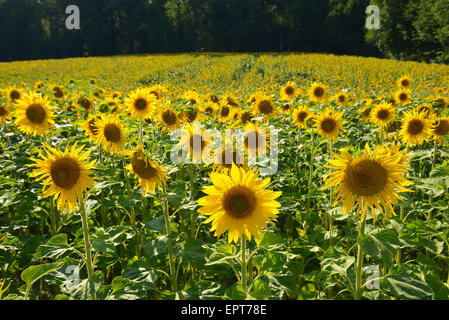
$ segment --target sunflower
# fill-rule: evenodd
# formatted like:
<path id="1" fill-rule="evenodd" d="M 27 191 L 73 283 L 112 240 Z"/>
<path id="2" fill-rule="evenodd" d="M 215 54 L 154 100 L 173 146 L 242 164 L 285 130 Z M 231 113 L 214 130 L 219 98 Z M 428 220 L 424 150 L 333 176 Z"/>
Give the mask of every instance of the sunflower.
<path id="1" fill-rule="evenodd" d="M 162 166 L 156 162 L 152 160 L 143 153 L 142 147 L 140 144 L 137 149 L 133 152 L 128 151 L 123 153 L 131 158 L 131 163 L 125 168 L 130 172 L 134 174 L 138 179 L 139 183 L 133 188 L 136 189 L 140 186 L 142 187 L 142 195 L 149 193 L 154 193 L 156 187 L 161 188 L 162 184 L 166 185 L 167 174 L 167 170 Z"/>
<path id="2" fill-rule="evenodd" d="M 334 99 L 335 99 L 337 104 L 339 105 L 343 105 L 347 104 L 349 98 L 348 94 L 344 92 L 341 92 L 336 95 L 335 95 Z"/>
<path id="3" fill-rule="evenodd" d="M 298 95 L 298 89 L 295 82 L 291 81 L 289 82 L 281 88 L 280 92 L 281 100 L 284 101 L 291 101 L 295 99 Z"/>
<path id="4" fill-rule="evenodd" d="M 221 106 L 219 112 L 219 121 L 221 122 L 225 122 L 230 119 L 229 118 L 231 111 L 231 106 L 230 106 L 226 104 L 221 104 Z"/>
<path id="5" fill-rule="evenodd" d="M 163 130 L 170 132 L 178 128 L 179 128 L 180 124 L 180 119 L 179 119 L 177 111 L 173 109 L 168 105 L 164 105 L 159 109 L 158 114 L 158 120 L 160 125 L 162 126 Z"/>
<path id="6" fill-rule="evenodd" d="M 39 82 L 36 82 L 34 86 L 34 90 L 38 93 L 40 93 L 44 87 L 44 85 L 42 81 L 37 81 Z"/>
<path id="7" fill-rule="evenodd" d="M 306 106 L 300 106 L 298 109 L 293 112 L 292 121 L 298 128 L 305 128 L 306 126 L 306 122 L 309 117 L 313 115 L 313 112 L 309 110 Z"/>
<path id="8" fill-rule="evenodd" d="M 190 105 L 186 110 L 182 112 L 181 116 L 182 120 L 188 123 L 192 123 L 196 121 L 198 121 L 203 118 L 199 107 L 195 105 Z"/>
<path id="9" fill-rule="evenodd" d="M 371 112 L 373 108 L 372 106 L 367 106 L 358 111 L 358 113 L 361 117 L 362 121 L 369 122 L 371 118 Z"/>
<path id="10" fill-rule="evenodd" d="M 183 99 L 187 100 L 190 105 L 200 104 L 198 103 L 200 103 L 202 99 L 200 94 L 196 91 L 192 90 L 189 90 L 183 94 Z"/>
<path id="11" fill-rule="evenodd" d="M 446 143 L 445 139 L 443 138 L 449 136 L 449 118 L 440 118 L 442 119 L 437 119 L 434 124 L 434 128 L 432 132 L 433 136 L 433 139 L 439 142 L 440 144 L 445 145 Z"/>
<path id="12" fill-rule="evenodd" d="M 388 103 L 383 103 L 378 105 L 371 111 L 370 116 L 370 120 L 381 128 L 383 129 L 384 128 L 394 119 L 396 115 L 396 111 L 394 107 L 390 104 Z"/>
<path id="13" fill-rule="evenodd" d="M 201 162 L 205 156 L 205 148 L 211 143 L 205 139 L 202 129 L 196 130 L 196 125 L 195 127 L 190 124 L 187 124 L 186 128 L 182 130 L 185 132 L 181 136 L 178 145 L 189 150 L 188 155 L 192 160 L 195 163 Z"/>
<path id="14" fill-rule="evenodd" d="M 342 120 L 343 112 L 337 112 L 332 109 L 327 109 L 322 112 L 316 117 L 314 126 L 319 132 L 323 138 L 328 138 L 334 141 L 336 140 L 340 132 L 341 131 L 345 131 L 345 128 L 342 126 L 347 122 Z"/>
<path id="15" fill-rule="evenodd" d="M 383 133 L 385 137 L 392 140 L 396 140 L 398 137 L 399 130 L 401 129 L 402 123 L 402 122 L 398 120 L 394 120 L 390 122 L 389 122 L 387 126 L 384 129 Z"/>
<path id="16" fill-rule="evenodd" d="M 22 89 L 20 89 L 14 86 L 15 87 L 10 87 L 6 90 L 7 94 L 7 98 L 8 98 L 10 102 L 14 103 L 22 97 L 23 93 Z"/>
<path id="17" fill-rule="evenodd" d="M 64 98 L 65 94 L 63 88 L 61 86 L 55 85 L 56 86 L 52 86 L 52 93 L 54 98 L 59 99 L 59 100 Z"/>
<path id="18" fill-rule="evenodd" d="M 210 94 L 208 97 L 208 102 L 213 102 L 211 103 L 219 104 L 220 100 L 218 96 L 214 94 Z"/>
<path id="19" fill-rule="evenodd" d="M 310 89 L 309 90 L 309 100 L 311 100 L 313 102 L 317 103 L 325 101 L 327 98 L 327 89 L 323 84 L 314 82 L 316 83 L 313 83 Z"/>
<path id="20" fill-rule="evenodd" d="M 402 166 L 409 166 L 409 159 L 412 157 L 408 155 L 407 156 L 405 148 L 401 150 L 401 144 L 398 144 L 394 142 L 389 146 L 385 144 L 381 145 L 375 147 L 375 152 L 377 152 L 380 156 L 393 157 L 398 157 L 398 164 Z"/>
<path id="21" fill-rule="evenodd" d="M 16 108 L 14 115 L 16 118 L 15 122 L 23 132 L 27 134 L 36 135 L 36 134 L 43 135 L 52 128 L 54 124 L 52 117 L 54 116 L 47 99 L 31 91 L 27 94 L 23 94 L 21 99 L 16 101 Z"/>
<path id="22" fill-rule="evenodd" d="M 432 125 L 432 121 L 426 118 L 426 112 L 420 112 L 415 109 L 404 113 L 403 118 L 403 124 L 399 133 L 400 138 L 403 142 L 408 144 L 408 146 L 412 146 L 417 144 L 420 145 L 425 141 L 431 138 L 433 126 Z"/>
<path id="23" fill-rule="evenodd" d="M 35 177 L 37 181 L 44 180 L 42 183 L 43 187 L 43 196 L 46 197 L 54 196 L 57 201 L 58 209 L 66 208 L 72 210 L 77 206 L 77 200 L 83 198 L 83 192 L 92 187 L 94 180 L 91 176 L 91 171 L 95 166 L 95 162 L 89 162 L 90 151 L 83 151 L 83 146 L 77 147 L 76 142 L 72 147 L 66 146 L 65 150 L 61 151 L 46 144 L 42 147 L 46 154 L 40 153 L 42 160 L 33 158 L 31 160 L 35 162 L 26 166 L 37 168 L 32 171 L 31 177 Z"/>
<path id="24" fill-rule="evenodd" d="M 404 105 L 410 103 L 411 101 L 411 94 L 409 90 L 405 89 L 398 89 L 400 90 L 396 91 L 394 95 L 395 101 L 400 103 Z"/>
<path id="25" fill-rule="evenodd" d="M 418 108 L 419 113 L 420 112 L 424 112 L 428 118 L 433 118 L 435 114 L 432 105 L 428 104 L 429 105 L 424 105 Z"/>
<path id="26" fill-rule="evenodd" d="M 411 87 L 412 83 L 412 79 L 408 76 L 403 76 L 397 81 L 397 85 L 399 88 L 408 89 Z"/>
<path id="27" fill-rule="evenodd" d="M 168 89 L 164 86 L 159 84 L 155 84 L 157 85 L 152 85 L 152 86 L 148 88 L 149 93 L 154 95 L 158 100 L 162 98 L 164 96 Z"/>
<path id="28" fill-rule="evenodd" d="M 10 108 L 5 104 L 0 104 L 0 122 L 4 122 L 8 119 L 10 118 L 11 112 Z"/>
<path id="29" fill-rule="evenodd" d="M 98 133 L 97 121 L 102 119 L 101 115 L 95 115 L 91 114 L 88 118 L 82 125 L 82 127 L 85 131 L 88 136 L 94 141 L 96 141 L 96 140 Z"/>
<path id="30" fill-rule="evenodd" d="M 154 111 L 156 103 L 156 99 L 155 95 L 150 93 L 148 89 L 142 89 L 140 88 L 135 91 L 131 93 L 125 101 L 125 106 L 128 112 L 132 118 L 143 120 L 147 118 L 150 118 Z"/>
<path id="31" fill-rule="evenodd" d="M 275 199 L 281 196 L 282 192 L 276 192 L 266 189 L 270 182 L 269 178 L 262 180 L 258 180 L 258 173 L 253 171 L 246 171 L 233 164 L 230 174 L 222 174 L 217 172 L 213 172 L 209 175 L 213 185 L 204 187 L 203 190 L 207 195 L 199 199 L 198 204 L 202 207 L 197 211 L 201 214 L 209 216 L 203 223 L 213 222 L 210 231 L 215 231 L 214 235 L 218 237 L 227 231 L 228 233 L 228 243 L 232 242 L 237 243 L 243 234 L 249 241 L 253 235 L 256 240 L 260 239 L 261 232 L 267 223 L 274 223 L 270 220 L 277 217 L 278 209 L 280 205 Z"/>
<path id="32" fill-rule="evenodd" d="M 252 122 L 252 120 L 254 117 L 254 116 L 250 111 L 246 110 L 242 110 L 241 114 L 240 115 L 240 123 L 244 125 L 250 122 Z"/>
<path id="33" fill-rule="evenodd" d="M 445 109 L 446 109 L 449 104 L 449 99 L 442 97 L 437 97 L 432 100 L 432 104 L 435 111 L 439 113 Z"/>
<path id="34" fill-rule="evenodd" d="M 255 113 L 258 117 L 263 115 L 266 118 L 274 117 L 276 114 L 276 109 L 271 97 L 266 95 L 259 95 L 256 100 L 256 101 L 253 105 L 253 106 Z"/>
<path id="35" fill-rule="evenodd" d="M 217 112 L 216 104 L 214 102 L 208 101 L 209 102 L 205 102 L 201 109 L 203 113 L 208 113 L 211 117 L 215 117 L 215 116 Z"/>
<path id="36" fill-rule="evenodd" d="M 114 115 L 108 115 L 99 120 L 96 121 L 96 125 L 98 129 L 98 132 L 96 138 L 96 142 L 102 145 L 107 152 L 115 153 L 119 153 L 123 150 L 125 142 L 127 136 L 125 130 L 125 128 L 118 117 Z"/>
<path id="37" fill-rule="evenodd" d="M 357 158 L 353 158 L 345 148 L 340 155 L 333 154 L 336 159 L 331 159 L 327 161 L 332 165 L 326 165 L 327 168 L 337 170 L 328 174 L 324 177 L 325 183 L 324 190 L 336 187 L 332 194 L 336 194 L 336 199 L 332 205 L 334 206 L 343 201 L 342 205 L 344 214 L 348 214 L 357 202 L 357 207 L 356 211 L 357 217 L 361 212 L 361 221 L 364 221 L 368 206 L 376 222 L 376 214 L 374 208 L 377 208 L 381 214 L 387 218 L 391 217 L 395 215 L 394 210 L 392 205 L 396 204 L 398 200 L 402 200 L 398 193 L 411 191 L 405 186 L 413 184 L 404 177 L 407 171 L 405 163 L 401 161 L 401 153 L 392 154 L 384 151 L 376 150 L 372 153 L 367 143 L 365 145 L 364 154 Z"/>
<path id="38" fill-rule="evenodd" d="M 230 120 L 234 122 L 236 125 L 240 123 L 240 119 L 242 111 L 241 109 L 237 108 L 232 108 L 229 116 Z"/>
<path id="39" fill-rule="evenodd" d="M 76 99 L 76 104 L 86 113 L 90 113 L 94 108 L 94 104 L 93 100 L 83 96 L 81 96 Z"/>

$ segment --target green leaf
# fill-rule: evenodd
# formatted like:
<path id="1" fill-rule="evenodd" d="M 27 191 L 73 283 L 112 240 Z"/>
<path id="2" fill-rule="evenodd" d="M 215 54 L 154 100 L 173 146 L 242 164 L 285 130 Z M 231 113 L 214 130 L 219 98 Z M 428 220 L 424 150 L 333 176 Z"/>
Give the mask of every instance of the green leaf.
<path id="1" fill-rule="evenodd" d="M 58 259 L 63 257 L 67 253 L 73 249 L 68 245 L 67 238 L 67 234 L 58 234 L 53 237 L 44 244 L 40 245 L 37 249 L 32 260 L 36 261 L 40 259 L 45 258 Z"/>
<path id="2" fill-rule="evenodd" d="M 358 242 L 361 246 L 363 251 L 367 253 L 370 256 L 375 258 L 380 257 L 387 266 L 393 266 L 396 253 L 396 250 L 400 248 L 401 244 L 398 239 L 398 235 L 392 230 L 383 230 L 375 234 L 366 235 L 362 235 L 358 238 Z"/>
<path id="3" fill-rule="evenodd" d="M 273 232 L 264 232 L 261 237 L 260 243 L 258 244 L 259 248 L 269 250 L 277 250 L 283 247 L 285 243 L 285 240 L 283 239 L 278 235 Z"/>
<path id="4" fill-rule="evenodd" d="M 206 266 L 209 266 L 217 264 L 226 264 L 230 262 L 232 263 L 232 261 L 236 256 L 236 254 L 237 250 L 235 246 L 231 244 L 224 244 L 219 247 L 213 252 L 212 253 L 207 260 Z"/>
<path id="5" fill-rule="evenodd" d="M 189 261 L 202 260 L 206 255 L 206 251 L 203 247 L 203 241 L 202 241 L 198 239 L 188 238 L 185 242 L 182 249 L 180 254 L 181 258 L 185 261 Z"/>
<path id="6" fill-rule="evenodd" d="M 267 283 L 264 281 L 260 279 L 256 279 L 252 285 L 252 286 L 251 290 L 249 294 L 253 297 L 258 300 L 265 300 L 269 298 L 272 294 L 270 289 Z"/>
<path id="7" fill-rule="evenodd" d="M 143 248 L 145 253 L 148 257 L 157 256 L 166 252 L 168 247 L 169 242 L 169 238 L 165 235 L 163 235 L 151 240 L 145 240 L 143 243 Z"/>
<path id="8" fill-rule="evenodd" d="M 147 229 L 161 233 L 165 233 L 165 228 L 166 230 L 165 223 L 165 219 L 164 215 L 161 215 L 157 217 L 146 223 L 145 226 Z"/>
<path id="9" fill-rule="evenodd" d="M 247 298 L 247 294 L 244 289 L 241 285 L 237 283 L 232 286 L 227 290 L 226 291 L 225 295 L 231 299 L 232 300 L 244 300 Z"/>
<path id="10" fill-rule="evenodd" d="M 394 296 L 401 299 L 421 299 L 432 296 L 433 292 L 429 285 L 423 281 L 418 278 L 413 277 L 403 274 L 398 275 L 391 275 L 386 277 L 381 280 L 381 288 L 387 290 Z"/>
<path id="11" fill-rule="evenodd" d="M 63 263 L 62 262 L 58 262 L 56 263 L 44 264 L 31 266 L 24 270 L 21 274 L 21 279 L 28 285 L 26 286 L 31 286 L 34 282 L 45 276 L 47 274 L 58 269 Z"/>

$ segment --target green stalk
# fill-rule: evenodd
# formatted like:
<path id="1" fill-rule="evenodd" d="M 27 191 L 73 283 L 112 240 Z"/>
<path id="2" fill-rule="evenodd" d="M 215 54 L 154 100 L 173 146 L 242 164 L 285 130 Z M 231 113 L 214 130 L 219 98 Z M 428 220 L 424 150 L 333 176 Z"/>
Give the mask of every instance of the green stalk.
<path id="1" fill-rule="evenodd" d="M 361 282 L 362 280 L 363 256 L 363 251 L 361 246 L 358 242 L 357 246 L 358 248 L 356 266 L 356 282 L 355 289 L 354 300 L 361 300 L 362 288 Z M 365 228 L 365 219 L 361 222 L 359 222 L 358 234 L 358 238 L 359 237 L 364 234 Z"/>
<path id="2" fill-rule="evenodd" d="M 246 251 L 246 238 L 244 234 L 242 234 L 241 239 L 241 272 L 242 274 L 241 278 L 242 286 L 244 289 L 246 293 L 247 290 L 247 270 Z"/>
<path id="3" fill-rule="evenodd" d="M 91 296 L 92 300 L 96 300 L 96 296 L 94 284 L 92 283 L 92 279 L 94 268 L 91 255 L 91 246 L 89 237 L 88 224 L 88 218 L 85 209 L 85 204 L 83 198 L 80 201 L 80 212 L 81 216 L 84 240 L 85 254 L 88 277 L 88 281 L 90 285 L 91 292 Z"/>
<path id="4" fill-rule="evenodd" d="M 173 255 L 173 247 L 171 242 L 169 238 L 168 248 L 169 256 L 170 279 L 171 279 L 172 292 L 177 292 L 177 273 L 175 267 L 175 261 Z M 171 233 L 170 222 L 169 210 L 167 198 L 166 188 L 164 184 L 162 184 L 163 205 L 162 205 L 165 218 L 166 232 L 167 236 L 170 238 Z"/>

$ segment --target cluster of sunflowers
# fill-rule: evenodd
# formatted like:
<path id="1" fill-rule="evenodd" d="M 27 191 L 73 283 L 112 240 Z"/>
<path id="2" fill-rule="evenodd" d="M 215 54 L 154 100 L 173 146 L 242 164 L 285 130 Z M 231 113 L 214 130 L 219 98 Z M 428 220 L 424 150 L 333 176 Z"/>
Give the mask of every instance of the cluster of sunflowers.
<path id="1" fill-rule="evenodd" d="M 170 170 L 162 164 L 168 150 L 159 150 L 160 154 L 147 149 L 147 139 L 156 141 L 178 129 L 185 131 L 178 143 L 188 148 L 190 157 L 202 159 L 202 153 L 210 142 L 201 133 L 194 132 L 193 124 L 198 121 L 204 126 L 220 128 L 243 128 L 245 132 L 244 146 L 247 153 L 271 148 L 267 141 L 268 124 L 289 128 L 297 133 L 296 140 L 291 140 L 294 149 L 302 140 L 312 144 L 312 155 L 310 159 L 309 189 L 314 171 L 313 154 L 316 150 L 317 133 L 328 146 L 329 156 L 327 168 L 331 170 L 325 175 L 322 190 L 335 189 L 330 195 L 331 206 L 341 205 L 345 215 L 354 209 L 361 216 L 359 232 L 363 232 L 368 213 L 376 222 L 378 213 L 388 219 L 395 215 L 394 205 L 403 199 L 399 193 L 412 191 L 408 187 L 413 183 L 407 179 L 410 158 L 408 149 L 434 140 L 433 168 L 435 164 L 438 145 L 446 145 L 449 135 L 448 99 L 441 96 L 445 88 L 438 88 L 423 101 L 413 100 L 412 87 L 414 82 L 410 76 L 403 76 L 398 81 L 394 94 L 360 99 L 355 96 L 356 91 L 341 90 L 331 96 L 328 86 L 319 82 L 305 83 L 300 86 L 294 81 L 289 81 L 278 87 L 266 86 L 264 90 L 247 94 L 226 92 L 222 94 L 190 89 L 178 94 L 167 85 L 155 84 L 139 88 L 126 94 L 98 87 L 96 79 L 91 78 L 85 92 L 77 91 L 73 81 L 66 87 L 59 85 L 46 85 L 41 81 L 35 83 L 33 90 L 26 90 L 24 85 L 11 86 L 4 91 L 0 106 L 0 121 L 6 125 L 14 123 L 25 135 L 41 136 L 42 150 L 38 157 L 31 158 L 33 170 L 30 175 L 43 184 L 43 197 L 55 198 L 59 210 L 80 211 L 86 244 L 84 257 L 90 277 L 94 268 L 91 257 L 85 209 L 86 192 L 95 186 L 94 171 L 97 161 L 92 160 L 91 152 L 98 151 L 98 163 L 103 163 L 107 153 L 119 157 L 123 164 L 128 195 L 131 195 L 128 173 L 133 174 L 138 181 L 134 188 L 141 188 L 142 196 L 159 192 L 166 198 Z M 200 207 L 198 213 L 208 217 L 203 223 L 212 223 L 211 230 L 217 238 L 227 232 L 229 242 L 241 243 L 243 253 L 248 240 L 261 238 L 262 230 L 278 216 L 280 204 L 277 200 L 282 194 L 282 190 L 274 191 L 268 189 L 271 178 L 260 179 L 258 169 L 238 160 L 238 153 L 233 150 L 233 163 L 218 161 L 208 175 L 212 185 L 203 187 L 204 196 L 196 200 Z M 74 143 L 63 148 L 51 146 L 48 140 L 61 117 L 69 114 L 75 126 L 80 126 L 93 144 L 91 149 Z M 355 122 L 376 129 L 379 143 L 370 147 L 367 143 L 352 155 L 347 147 L 338 154 L 332 151 L 344 134 L 349 124 Z M 169 263 L 172 288 L 176 291 L 175 259 L 169 245 Z M 247 258 L 243 255 L 241 284 L 246 289 Z M 163 206 L 168 236 L 170 233 L 170 218 L 168 203 Z M 248 140 L 255 136 L 257 150 L 251 150 Z M 358 279 L 354 297 L 360 298 L 361 283 Z M 134 210 L 130 207 L 131 224 L 136 225 Z M 268 56 L 259 58 L 268 65 L 273 57 Z M 216 159 L 223 160 L 227 150 L 223 149 Z M 193 144 L 199 139 L 200 145 L 199 156 Z M 358 114 L 358 118 L 352 118 L 346 114 L 349 109 L 354 114 Z M 313 210 L 308 199 L 306 209 Z M 241 87 L 247 87 L 243 80 Z M 148 135 L 149 127 L 153 135 Z M 358 264 L 358 276 L 361 271 Z"/>

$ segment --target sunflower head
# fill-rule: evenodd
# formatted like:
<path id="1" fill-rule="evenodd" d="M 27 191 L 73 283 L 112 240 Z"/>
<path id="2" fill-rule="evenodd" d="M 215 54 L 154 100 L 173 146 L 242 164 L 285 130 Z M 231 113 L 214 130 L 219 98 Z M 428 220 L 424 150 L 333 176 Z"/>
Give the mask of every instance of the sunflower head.
<path id="1" fill-rule="evenodd" d="M 407 76 L 404 76 L 399 79 L 398 78 L 397 85 L 398 87 L 404 89 L 408 89 L 410 88 L 412 84 L 412 80 L 411 77 Z"/>
<path id="2" fill-rule="evenodd" d="M 188 106 L 188 108 L 184 111 L 182 112 L 181 116 L 182 120 L 188 123 L 192 123 L 196 121 L 198 121 L 202 119 L 202 114 L 198 106 L 192 105 L 193 106 Z"/>
<path id="3" fill-rule="evenodd" d="M 377 105 L 372 111 L 371 109 L 370 117 L 371 121 L 377 125 L 381 128 L 385 128 L 395 117 L 396 115 L 396 111 L 394 107 L 390 104 L 388 103 L 384 103 Z"/>
<path id="4" fill-rule="evenodd" d="M 388 218 L 395 215 L 392 205 L 397 203 L 397 199 L 401 199 L 398 192 L 412 191 L 405 187 L 412 183 L 404 177 L 407 171 L 405 161 L 401 162 L 402 152 L 395 153 L 385 150 L 376 149 L 373 153 L 369 147 L 366 143 L 364 154 L 354 159 L 347 150 L 343 149 L 340 155 L 334 154 L 335 159 L 327 160 L 330 164 L 325 167 L 335 170 L 325 176 L 325 189 L 336 188 L 333 192 L 336 196 L 333 207 L 342 202 L 343 211 L 346 215 L 357 204 L 356 214 L 361 213 L 361 221 L 365 219 L 367 208 L 370 208 L 374 220 L 376 220 L 376 209 L 384 216 Z"/>
<path id="5" fill-rule="evenodd" d="M 211 116 L 211 117 L 215 117 L 215 116 L 217 112 L 216 103 L 209 101 L 204 103 L 201 109 L 203 113 L 205 113 Z"/>
<path id="6" fill-rule="evenodd" d="M 178 114 L 179 113 L 168 105 L 164 105 L 158 112 L 158 121 L 161 126 L 162 126 L 163 130 L 169 131 L 170 132 L 180 127 L 180 120 Z"/>
<path id="7" fill-rule="evenodd" d="M 214 170 L 219 172 L 226 173 L 230 172 L 233 164 L 240 168 L 241 167 L 246 170 L 248 168 L 243 156 L 238 150 L 229 148 L 224 148 L 220 153 L 215 156 Z"/>
<path id="8" fill-rule="evenodd" d="M 30 159 L 35 163 L 27 165 L 35 168 L 30 177 L 35 177 L 38 181 L 43 180 L 43 196 L 48 197 L 53 196 L 57 201 L 58 208 L 66 208 L 73 210 L 77 205 L 78 199 L 82 198 L 85 191 L 93 186 L 94 180 L 91 176 L 91 170 L 95 166 L 94 162 L 89 162 L 89 157 L 90 151 L 84 151 L 82 146 L 77 147 L 76 143 L 71 147 L 67 146 L 63 152 L 46 144 L 43 146 L 43 150 L 40 154 L 41 159 Z"/>
<path id="9" fill-rule="evenodd" d="M 152 86 L 148 88 L 149 93 L 154 95 L 158 100 L 163 98 L 165 94 L 168 90 L 165 86 L 158 84 L 155 85 L 152 85 Z"/>
<path id="10" fill-rule="evenodd" d="M 416 109 L 412 110 L 404 113 L 403 120 L 403 124 L 399 134 L 403 142 L 408 144 L 408 146 L 421 145 L 425 141 L 431 138 L 432 132 L 432 121 L 426 118 L 426 114 L 424 111 L 420 112 Z"/>
<path id="11" fill-rule="evenodd" d="M 433 125 L 434 127 L 432 132 L 434 140 L 435 140 L 444 145 L 446 144 L 445 138 L 449 136 L 449 118 L 444 118 L 436 119 L 436 120 Z"/>
<path id="12" fill-rule="evenodd" d="M 434 99 L 433 98 L 432 105 L 434 110 L 438 113 L 440 113 L 448 107 L 449 103 L 449 99 L 442 97 L 438 97 Z"/>
<path id="13" fill-rule="evenodd" d="M 64 98 L 65 94 L 63 88 L 61 86 L 55 85 L 51 87 L 53 97 L 60 100 Z"/>
<path id="14" fill-rule="evenodd" d="M 259 95 L 256 100 L 256 101 L 253 106 L 254 110 L 255 113 L 258 117 L 263 115 L 266 119 L 273 117 L 276 115 L 276 108 L 272 100 L 271 96 L 263 95 Z"/>
<path id="15" fill-rule="evenodd" d="M 395 92 L 394 97 L 396 101 L 397 102 L 404 105 L 410 103 L 411 101 L 411 94 L 409 90 L 405 89 L 400 89 Z"/>
<path id="16" fill-rule="evenodd" d="M 269 138 L 268 128 L 260 127 L 256 124 L 252 123 L 248 123 L 244 129 L 244 133 L 245 133 L 243 142 L 245 150 L 247 150 L 250 156 L 250 158 L 254 155 L 261 154 L 265 154 L 269 148 L 269 146 L 267 142 Z"/>
<path id="17" fill-rule="evenodd" d="M 362 121 L 366 121 L 366 122 L 370 121 L 371 116 L 372 106 L 366 106 L 358 111 L 358 113 L 361 117 Z"/>
<path id="18" fill-rule="evenodd" d="M 186 102 L 190 105 L 194 105 L 198 104 L 202 101 L 202 97 L 201 96 L 197 91 L 193 90 L 188 90 L 190 91 L 185 92 L 183 96 L 184 99 L 188 101 Z"/>
<path id="19" fill-rule="evenodd" d="M 309 90 L 309 100 L 316 103 L 322 102 L 326 100 L 328 95 L 327 91 L 327 87 L 320 83 L 313 83 L 310 89 Z"/>
<path id="20" fill-rule="evenodd" d="M 133 188 L 136 189 L 140 186 L 142 187 L 142 195 L 149 193 L 154 193 L 156 187 L 160 188 L 164 185 L 166 185 L 167 175 L 167 170 L 157 162 L 153 161 L 147 156 L 144 153 L 141 145 L 139 145 L 137 149 L 133 152 L 126 152 L 124 153 L 130 157 L 130 164 L 125 168 L 130 172 L 134 174 L 138 179 L 139 183 Z"/>
<path id="21" fill-rule="evenodd" d="M 346 105 L 348 102 L 349 97 L 347 93 L 343 92 L 340 92 L 334 97 L 337 104 L 340 105 Z"/>
<path id="22" fill-rule="evenodd" d="M 293 112 L 292 121 L 298 128 L 305 128 L 307 124 L 307 119 L 313 115 L 313 112 L 309 110 L 306 106 L 302 106 Z"/>
<path id="23" fill-rule="evenodd" d="M 42 136 L 52 128 L 54 124 L 53 118 L 53 112 L 46 98 L 31 91 L 28 93 L 23 94 L 21 99 L 16 102 L 16 109 L 14 114 L 16 118 L 15 122 L 24 133 L 34 135 L 38 134 Z"/>
<path id="24" fill-rule="evenodd" d="M 14 86 L 13 87 L 9 87 L 6 91 L 7 93 L 7 97 L 10 102 L 14 103 L 22 98 L 23 92 L 23 90 Z"/>
<path id="25" fill-rule="evenodd" d="M 94 108 L 94 101 L 91 99 L 84 96 L 79 96 L 76 101 L 77 106 L 86 114 L 92 112 Z"/>
<path id="26" fill-rule="evenodd" d="M 188 155 L 193 162 L 196 163 L 203 161 L 205 158 L 205 151 L 206 147 L 210 144 L 210 141 L 206 140 L 202 128 L 198 128 L 196 125 L 188 124 L 184 130 L 183 128 L 183 133 L 181 136 L 178 144 L 179 146 L 188 150 Z"/>
<path id="27" fill-rule="evenodd" d="M 3 104 L 0 104 L 0 122 L 3 122 L 10 118 L 11 112 L 10 108 L 5 104 L 1 103 Z"/>
<path id="28" fill-rule="evenodd" d="M 88 136 L 94 141 L 96 141 L 96 140 L 98 133 L 97 121 L 102 119 L 101 115 L 97 115 L 91 114 L 88 118 L 82 125 L 82 127 L 85 131 Z"/>
<path id="29" fill-rule="evenodd" d="M 279 204 L 276 199 L 281 196 L 281 192 L 276 192 L 266 189 L 270 182 L 270 179 L 259 180 L 258 173 L 250 170 L 246 171 L 233 164 L 229 174 L 225 174 L 213 172 L 209 175 L 213 185 L 204 187 L 203 191 L 207 195 L 197 201 L 201 208 L 197 212 L 210 217 L 204 223 L 212 223 L 211 231 L 215 231 L 214 235 L 218 237 L 227 231 L 228 233 L 228 243 L 232 242 L 237 243 L 242 236 L 250 241 L 253 235 L 255 239 L 259 240 L 263 228 L 269 223 L 273 223 L 271 220 L 277 217 Z"/>
<path id="30" fill-rule="evenodd" d="M 107 152 L 116 153 L 121 153 L 124 147 L 125 142 L 127 136 L 126 131 L 124 126 L 118 117 L 114 115 L 108 115 L 101 118 L 102 119 L 97 120 L 95 124 L 97 128 L 96 142 L 102 145 Z"/>
<path id="31" fill-rule="evenodd" d="M 340 132 L 345 131 L 344 124 L 347 122 L 342 120 L 343 115 L 342 112 L 338 112 L 332 109 L 326 109 L 318 115 L 315 121 L 314 125 L 323 138 L 327 138 L 335 141 L 340 133 Z"/>
<path id="32" fill-rule="evenodd" d="M 297 87 L 295 82 L 291 81 L 290 81 L 281 88 L 280 92 L 281 100 L 284 101 L 291 101 L 295 99 L 298 95 L 299 91 Z"/>
<path id="33" fill-rule="evenodd" d="M 136 91 L 132 92 L 129 96 L 125 101 L 126 110 L 130 115 L 133 118 L 141 120 L 145 120 L 146 118 L 150 118 L 155 110 L 156 106 L 157 100 L 155 95 L 150 93 L 149 89 L 138 88 Z"/>

